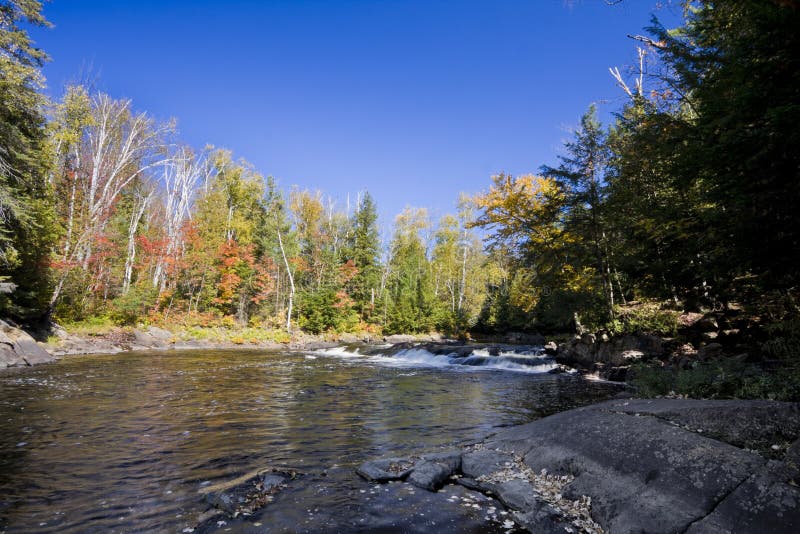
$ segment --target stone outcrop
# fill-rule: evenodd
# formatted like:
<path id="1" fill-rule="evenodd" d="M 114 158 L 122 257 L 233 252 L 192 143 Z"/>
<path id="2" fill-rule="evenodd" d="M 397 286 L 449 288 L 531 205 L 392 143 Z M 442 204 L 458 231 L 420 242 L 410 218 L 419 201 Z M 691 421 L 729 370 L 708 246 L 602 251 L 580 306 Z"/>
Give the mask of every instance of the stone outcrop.
<path id="1" fill-rule="evenodd" d="M 556 361 L 561 364 L 597 373 L 604 378 L 621 381 L 625 379 L 625 372 L 630 365 L 644 358 L 651 358 L 662 357 L 665 353 L 664 340 L 660 337 L 648 335 L 627 335 L 611 339 L 604 335 L 584 334 L 558 346 L 556 353 Z"/>
<path id="2" fill-rule="evenodd" d="M 29 334 L 18 328 L 13 327 L 4 321 L 0 320 L 0 368 L 19 366 L 27 366 L 56 361 L 57 358 L 50 354 L 37 343 Z"/>
<path id="3" fill-rule="evenodd" d="M 446 480 L 492 495 L 513 512 L 517 523 L 533 532 L 563 532 L 566 525 L 578 532 L 700 532 L 787 533 L 800 531 L 800 468 L 800 404 L 765 401 L 701 401 L 678 399 L 621 399 L 567 411 L 524 425 L 502 430 L 480 443 L 462 449 L 459 468 Z M 422 479 L 434 471 L 429 460 L 393 459 L 394 463 L 402 462 L 410 482 L 419 468 Z M 436 489 L 436 484 L 421 487 Z"/>

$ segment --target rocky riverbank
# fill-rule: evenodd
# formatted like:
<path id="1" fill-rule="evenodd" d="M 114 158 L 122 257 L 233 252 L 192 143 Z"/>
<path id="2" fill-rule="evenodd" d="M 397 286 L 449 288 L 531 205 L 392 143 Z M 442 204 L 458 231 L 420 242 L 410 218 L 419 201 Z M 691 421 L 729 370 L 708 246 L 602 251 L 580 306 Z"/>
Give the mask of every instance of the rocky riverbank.
<path id="1" fill-rule="evenodd" d="M 357 472 L 371 483 L 401 480 L 433 492 L 449 484 L 458 484 L 493 496 L 512 514 L 517 524 L 532 532 L 765 532 L 800 532 L 800 408 L 798 404 L 763 401 L 718 401 L 621 399 L 568 411 L 524 425 L 503 430 L 477 444 L 444 453 L 378 460 L 363 464 Z"/>

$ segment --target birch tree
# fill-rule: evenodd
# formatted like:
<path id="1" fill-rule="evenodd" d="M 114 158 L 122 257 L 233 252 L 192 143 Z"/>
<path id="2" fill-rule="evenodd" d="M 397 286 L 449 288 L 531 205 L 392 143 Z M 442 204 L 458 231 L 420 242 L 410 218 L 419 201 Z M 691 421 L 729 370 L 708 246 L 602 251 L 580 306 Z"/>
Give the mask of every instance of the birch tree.
<path id="1" fill-rule="evenodd" d="M 172 129 L 172 125 L 158 123 L 146 114 L 133 112 L 131 100 L 116 100 L 101 92 L 90 97 L 84 88 L 69 88 L 65 103 L 72 101 L 84 102 L 88 107 L 88 113 L 80 116 L 81 123 L 74 124 L 75 116 L 68 113 L 59 118 L 65 122 L 59 126 L 65 131 L 73 131 L 75 137 L 71 146 L 59 153 L 58 166 L 61 170 L 56 179 L 61 181 L 59 189 L 70 191 L 65 217 L 67 233 L 59 249 L 61 271 L 51 298 L 51 305 L 55 304 L 59 297 L 65 281 L 74 268 L 88 269 L 94 242 L 102 235 L 121 193 L 135 180 L 143 177 L 165 163 L 165 137 Z"/>

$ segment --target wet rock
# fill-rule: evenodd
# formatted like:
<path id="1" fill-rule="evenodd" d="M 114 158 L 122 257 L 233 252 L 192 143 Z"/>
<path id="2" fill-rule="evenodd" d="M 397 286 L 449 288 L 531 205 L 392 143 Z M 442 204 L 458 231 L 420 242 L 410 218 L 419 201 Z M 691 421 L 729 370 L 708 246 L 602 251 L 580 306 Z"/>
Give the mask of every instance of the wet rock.
<path id="1" fill-rule="evenodd" d="M 514 464 L 514 458 L 511 454 L 494 450 L 477 450 L 479 451 L 468 452 L 463 454 L 462 459 L 461 469 L 464 476 L 477 479 L 479 477 L 489 475 L 499 470 L 510 466 Z"/>
<path id="2" fill-rule="evenodd" d="M 366 462 L 360 465 L 356 470 L 357 474 L 369 481 L 382 483 L 397 480 L 403 480 L 411 474 L 414 464 L 409 458 L 386 458 Z"/>
<path id="3" fill-rule="evenodd" d="M 426 454 L 422 456 L 422 460 L 430 461 L 442 464 L 446 466 L 454 473 L 461 471 L 462 459 L 462 452 L 459 450 L 452 450 L 436 453 Z"/>
<path id="4" fill-rule="evenodd" d="M 456 473 L 456 469 L 453 469 L 451 465 L 447 465 L 433 461 L 426 461 L 424 460 L 417 463 L 408 477 L 407 481 L 416 486 L 431 491 L 435 491 L 441 488 L 449 478 L 451 476 Z"/>
<path id="5" fill-rule="evenodd" d="M 57 359 L 40 346 L 31 336 L 21 329 L 12 326 L 4 321 L 0 320 L 0 367 L 5 367 L 30 365 L 34 365 L 56 361 Z"/>
<path id="6" fill-rule="evenodd" d="M 285 486 L 289 481 L 294 479 L 298 476 L 297 472 L 289 470 L 265 469 L 246 474 L 233 480 L 224 482 L 201 489 L 200 493 L 205 497 L 206 502 L 232 517 L 244 512 L 250 513 L 262 507 L 271 500 L 271 496 Z"/>
<path id="7" fill-rule="evenodd" d="M 396 335 L 385 336 L 384 339 L 385 342 L 394 344 L 399 343 L 412 343 L 418 340 L 414 335 L 406 335 L 394 334 Z"/>
<path id="8" fill-rule="evenodd" d="M 547 342 L 544 346 L 544 352 L 549 355 L 554 355 L 556 354 L 558 349 L 558 345 L 553 341 L 549 341 L 551 342 Z"/>
<path id="9" fill-rule="evenodd" d="M 323 350 L 338 347 L 342 344 L 336 342 L 316 341 L 311 341 L 302 344 L 301 346 L 291 346 L 291 348 L 296 348 L 304 350 Z"/>

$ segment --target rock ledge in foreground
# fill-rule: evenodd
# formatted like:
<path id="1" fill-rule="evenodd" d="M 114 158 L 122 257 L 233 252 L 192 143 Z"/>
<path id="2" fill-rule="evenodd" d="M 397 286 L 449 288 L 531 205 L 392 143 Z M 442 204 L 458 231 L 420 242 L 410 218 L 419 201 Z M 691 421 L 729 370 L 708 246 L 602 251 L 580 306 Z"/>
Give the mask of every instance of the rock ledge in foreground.
<path id="1" fill-rule="evenodd" d="M 517 523 L 533 532 L 563 532 L 567 529 L 580 532 L 700 532 L 789 533 L 800 532 L 800 453 L 800 404 L 765 401 L 723 401 L 622 399 L 567 411 L 524 425 L 502 430 L 481 443 L 461 449 L 459 466 L 451 451 L 449 470 L 427 457 L 390 460 L 407 467 L 407 481 L 435 491 L 441 483 L 456 483 L 494 496 L 507 508 L 515 512 Z"/>

